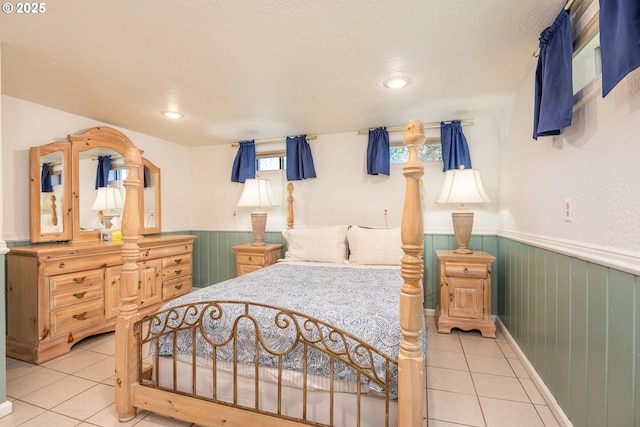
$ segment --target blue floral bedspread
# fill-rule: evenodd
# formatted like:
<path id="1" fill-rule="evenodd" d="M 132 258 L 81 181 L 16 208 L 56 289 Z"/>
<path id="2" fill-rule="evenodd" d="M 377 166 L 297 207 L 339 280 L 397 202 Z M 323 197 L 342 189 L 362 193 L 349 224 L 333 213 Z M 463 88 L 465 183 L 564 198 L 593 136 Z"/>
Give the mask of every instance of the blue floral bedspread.
<path id="1" fill-rule="evenodd" d="M 399 268 L 365 268 L 287 263 L 279 263 L 272 266 L 198 290 L 170 302 L 164 306 L 163 310 L 174 306 L 217 300 L 249 301 L 287 308 L 327 322 L 358 337 L 397 361 L 401 336 L 399 324 L 399 293 L 403 282 Z M 282 348 L 287 346 L 287 339 L 281 329 L 273 327 L 263 332 L 266 341 L 277 348 L 280 342 Z M 190 333 L 177 334 L 177 353 L 191 354 L 192 342 Z M 196 339 L 197 355 L 207 357 L 213 357 L 212 346 L 199 335 Z M 309 362 L 308 373 L 329 376 L 328 365 L 324 359 L 313 363 Z M 254 339 L 250 337 L 245 344 L 249 347 L 246 357 L 238 356 L 239 362 L 251 364 L 255 362 Z M 159 343 L 160 355 L 172 355 L 173 339 L 168 335 Z M 285 361 L 285 369 L 299 370 L 302 364 L 302 351 L 298 351 L 296 357 Z M 337 367 L 336 377 L 355 383 L 355 373 L 350 369 L 341 369 Z M 215 353 L 218 360 L 230 360 L 233 356 L 232 345 L 227 350 L 218 348 Z M 206 333 L 221 340 L 228 335 L 228 331 L 210 329 Z M 383 360 L 375 360 L 375 371 L 385 377 L 385 366 Z M 261 356 L 259 363 L 274 366 L 273 358 Z M 393 394 L 397 385 L 397 371 L 390 374 Z M 360 383 L 374 390 L 379 388 L 363 378 Z M 234 326 L 232 318 L 225 327 L 230 329 Z M 218 321 L 215 328 L 220 328 Z"/>

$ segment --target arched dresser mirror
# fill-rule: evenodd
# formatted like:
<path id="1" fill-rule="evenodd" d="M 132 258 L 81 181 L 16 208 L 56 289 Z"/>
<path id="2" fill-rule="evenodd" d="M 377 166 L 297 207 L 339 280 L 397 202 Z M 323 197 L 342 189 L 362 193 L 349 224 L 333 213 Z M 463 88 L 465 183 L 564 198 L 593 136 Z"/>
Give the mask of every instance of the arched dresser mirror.
<path id="1" fill-rule="evenodd" d="M 135 146 L 129 138 L 119 131 L 108 127 L 95 127 L 81 133 L 69 135 L 69 142 L 64 141 L 31 148 L 31 242 L 75 241 L 93 241 L 101 239 L 100 231 L 117 225 L 125 197 L 125 189 L 123 183 L 128 171 L 123 162 L 123 156 L 127 149 Z M 141 234 L 156 234 L 161 232 L 160 168 L 147 159 L 143 159 L 143 166 L 140 170 L 140 179 L 144 184 L 144 197 L 140 197 Z M 97 188 L 97 171 L 101 158 L 109 158 L 104 184 Z"/>

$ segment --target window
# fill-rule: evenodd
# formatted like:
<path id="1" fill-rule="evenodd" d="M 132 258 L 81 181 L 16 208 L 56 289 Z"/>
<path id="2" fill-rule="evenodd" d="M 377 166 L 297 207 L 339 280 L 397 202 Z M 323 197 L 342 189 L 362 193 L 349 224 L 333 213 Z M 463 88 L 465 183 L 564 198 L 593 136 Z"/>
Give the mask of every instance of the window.
<path id="1" fill-rule="evenodd" d="M 429 138 L 424 142 L 426 143 L 419 148 L 419 159 L 422 163 L 442 161 L 442 147 L 439 138 Z M 397 164 L 406 163 L 408 159 L 408 148 L 404 145 L 400 145 L 393 142 L 390 148 L 391 164 Z"/>
<path id="2" fill-rule="evenodd" d="M 585 0 L 572 9 L 571 14 L 573 37 L 573 50 L 572 73 L 574 100 L 574 112 L 582 107 L 590 100 L 601 93 L 601 67 L 599 21 L 599 3 L 595 0 Z"/>
<path id="3" fill-rule="evenodd" d="M 256 164 L 256 171 L 263 171 L 286 170 L 286 156 L 272 153 L 266 153 L 257 155 Z"/>

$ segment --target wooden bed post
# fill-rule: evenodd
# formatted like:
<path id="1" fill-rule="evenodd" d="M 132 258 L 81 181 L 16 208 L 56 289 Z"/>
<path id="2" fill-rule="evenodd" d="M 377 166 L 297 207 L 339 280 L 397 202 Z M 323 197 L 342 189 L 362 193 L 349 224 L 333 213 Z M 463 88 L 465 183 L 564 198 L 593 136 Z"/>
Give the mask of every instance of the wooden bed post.
<path id="1" fill-rule="evenodd" d="M 294 184 L 290 182 L 287 185 L 287 191 L 288 195 L 287 200 L 287 229 L 294 229 L 294 216 L 293 203 L 294 199 L 293 196 Z"/>
<path id="2" fill-rule="evenodd" d="M 139 170 L 142 164 L 140 151 L 136 148 L 130 148 L 126 151 L 124 160 L 129 172 L 124 182 L 126 190 L 126 196 L 122 222 L 122 258 L 123 264 L 120 276 L 120 294 L 121 306 L 116 324 L 116 338 L 115 347 L 116 355 L 115 378 L 115 401 L 118 417 L 121 422 L 127 421 L 135 417 L 136 411 L 132 403 L 131 387 L 138 379 L 138 358 L 133 326 L 139 318 L 137 302 L 138 292 L 138 268 L 137 263 L 139 252 L 138 242 L 140 235 L 139 195 L 141 184 L 139 177 Z"/>
<path id="3" fill-rule="evenodd" d="M 423 215 L 420 191 L 424 167 L 418 157 L 418 149 L 425 141 L 423 123 L 417 120 L 411 120 L 405 125 L 403 142 L 409 148 L 409 158 L 403 169 L 403 173 L 406 179 L 406 189 L 401 228 L 402 248 L 405 254 L 401 261 L 401 275 L 405 281 L 400 292 L 400 324 L 402 336 L 398 358 L 398 427 L 422 427 L 425 401 L 423 386 L 424 366 L 422 345 L 419 340 L 423 325 L 423 293 L 422 284 L 424 269 L 422 260 L 424 240 Z"/>

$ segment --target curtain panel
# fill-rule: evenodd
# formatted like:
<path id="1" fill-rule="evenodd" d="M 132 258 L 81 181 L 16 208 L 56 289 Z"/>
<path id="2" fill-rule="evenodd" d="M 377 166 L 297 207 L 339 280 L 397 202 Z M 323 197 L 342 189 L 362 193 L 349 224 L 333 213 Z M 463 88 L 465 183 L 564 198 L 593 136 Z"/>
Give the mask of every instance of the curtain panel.
<path id="1" fill-rule="evenodd" d="M 52 184 L 51 169 L 51 165 L 47 163 L 42 164 L 41 177 L 41 192 L 46 193 L 53 192 Z"/>
<path id="2" fill-rule="evenodd" d="M 232 166 L 231 181 L 234 182 L 244 183 L 246 179 L 254 179 L 256 175 L 256 161 L 255 140 L 240 141 L 238 150 Z"/>
<path id="3" fill-rule="evenodd" d="M 569 14 L 568 10 L 562 10 L 551 26 L 546 28 L 541 34 L 539 40 L 540 51 L 537 64 L 535 80 L 533 138 L 537 140 L 539 136 L 559 135 L 561 129 L 571 125 L 573 110 L 572 57 L 573 51 Z"/>
<path id="4" fill-rule="evenodd" d="M 602 97 L 606 96 L 626 75 L 640 66 L 640 2 L 636 0 L 600 0 L 599 22 L 602 68 Z"/>
<path id="5" fill-rule="evenodd" d="M 289 137 L 286 138 L 286 168 L 287 180 L 290 181 L 312 178 L 316 178 L 316 174 L 312 155 L 309 143 L 306 140 L 306 135 L 299 135 L 301 136 Z"/>
<path id="6" fill-rule="evenodd" d="M 95 189 L 102 187 L 106 187 L 108 184 L 109 172 L 111 168 L 111 160 L 110 156 L 98 156 L 98 163 L 97 167 L 96 176 Z"/>
<path id="7" fill-rule="evenodd" d="M 441 122 L 441 138 L 443 165 L 443 172 L 452 169 L 458 169 L 462 166 L 468 169 L 472 168 L 469 150 L 467 140 L 463 133 L 460 120 L 455 120 L 450 123 Z"/>
<path id="8" fill-rule="evenodd" d="M 384 174 L 385 175 L 390 175 L 390 151 L 389 134 L 385 127 L 380 127 L 369 131 L 368 135 L 367 158 L 367 174 L 372 175 Z"/>

